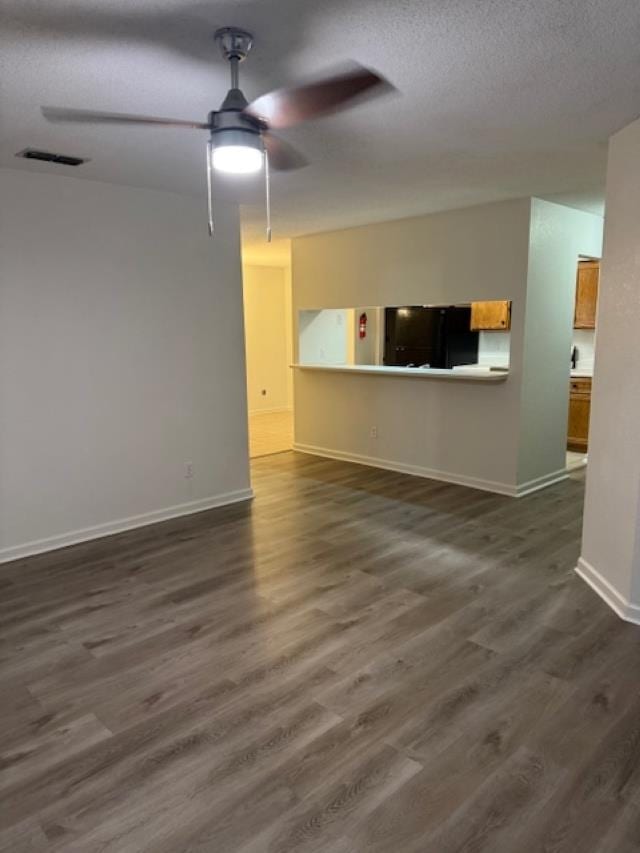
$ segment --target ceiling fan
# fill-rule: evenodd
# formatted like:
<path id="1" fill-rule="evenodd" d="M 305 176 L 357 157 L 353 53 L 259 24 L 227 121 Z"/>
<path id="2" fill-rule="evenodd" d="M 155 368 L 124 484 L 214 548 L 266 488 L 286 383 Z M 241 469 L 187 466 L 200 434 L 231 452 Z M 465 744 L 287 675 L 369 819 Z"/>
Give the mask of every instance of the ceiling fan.
<path id="1" fill-rule="evenodd" d="M 247 56 L 254 40 L 250 33 L 234 27 L 226 27 L 216 31 L 214 37 L 230 66 L 231 86 L 219 110 L 210 111 L 207 120 L 203 122 L 53 107 L 41 107 L 44 117 L 53 122 L 77 122 L 101 124 L 148 125 L 190 128 L 209 131 L 206 161 L 207 173 L 208 226 L 210 236 L 214 233 L 213 208 L 213 170 L 235 174 L 250 174 L 264 168 L 267 227 L 267 240 L 271 241 L 270 190 L 270 168 L 283 171 L 300 168 L 308 163 L 302 154 L 271 132 L 271 128 L 285 128 L 344 108 L 357 99 L 379 95 L 392 88 L 385 79 L 373 71 L 356 64 L 349 70 L 302 85 L 270 91 L 249 104 L 239 86 L 239 65 Z"/>

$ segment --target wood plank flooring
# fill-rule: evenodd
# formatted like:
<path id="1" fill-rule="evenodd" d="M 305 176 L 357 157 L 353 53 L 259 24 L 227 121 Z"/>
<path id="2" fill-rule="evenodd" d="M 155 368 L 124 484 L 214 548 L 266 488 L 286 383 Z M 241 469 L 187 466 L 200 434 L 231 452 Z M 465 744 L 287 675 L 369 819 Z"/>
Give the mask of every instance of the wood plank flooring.
<path id="1" fill-rule="evenodd" d="M 572 572 L 578 555 L 584 474 L 518 501 L 465 488 L 287 452 L 253 461 L 255 500 L 0 567 L 0 851 L 76 853 L 290 853 L 454 853 L 629 853 L 640 848 L 640 629 L 620 621 Z"/>

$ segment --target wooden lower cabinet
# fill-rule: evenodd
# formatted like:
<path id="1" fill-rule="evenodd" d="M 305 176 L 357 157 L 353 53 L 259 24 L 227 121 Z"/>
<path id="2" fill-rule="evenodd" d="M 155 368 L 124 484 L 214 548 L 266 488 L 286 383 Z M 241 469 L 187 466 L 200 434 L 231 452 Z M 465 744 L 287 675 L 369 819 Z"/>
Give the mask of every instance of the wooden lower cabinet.
<path id="1" fill-rule="evenodd" d="M 578 378 L 570 380 L 570 390 L 567 445 L 569 450 L 580 452 L 586 452 L 588 447 L 588 437 L 591 397 L 591 378 Z"/>

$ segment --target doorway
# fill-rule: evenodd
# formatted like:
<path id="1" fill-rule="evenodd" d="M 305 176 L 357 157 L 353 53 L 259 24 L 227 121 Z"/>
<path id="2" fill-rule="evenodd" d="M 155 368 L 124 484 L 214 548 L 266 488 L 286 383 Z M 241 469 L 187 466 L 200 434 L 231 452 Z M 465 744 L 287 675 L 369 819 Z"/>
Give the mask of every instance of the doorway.
<path id="1" fill-rule="evenodd" d="M 289 451 L 293 444 L 293 386 L 291 370 L 292 357 L 291 274 L 289 241 L 280 241 L 287 246 L 269 245 L 243 251 L 243 289 L 249 433 L 249 454 L 251 458 Z"/>
<path id="2" fill-rule="evenodd" d="M 572 470 L 586 464 L 588 456 L 588 441 L 597 316 L 597 307 L 600 271 L 600 260 L 592 258 L 579 258 L 577 268 L 574 314 L 572 336 L 570 387 L 567 438 L 567 469 Z"/>

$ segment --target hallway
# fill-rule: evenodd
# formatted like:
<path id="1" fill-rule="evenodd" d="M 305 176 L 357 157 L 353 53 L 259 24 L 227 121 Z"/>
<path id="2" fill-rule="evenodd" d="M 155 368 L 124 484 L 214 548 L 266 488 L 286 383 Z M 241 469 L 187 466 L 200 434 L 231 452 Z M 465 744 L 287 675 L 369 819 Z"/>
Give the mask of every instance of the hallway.
<path id="1" fill-rule="evenodd" d="M 249 427 L 250 459 L 291 450 L 293 443 L 293 414 L 291 410 L 275 412 L 249 414 Z"/>

